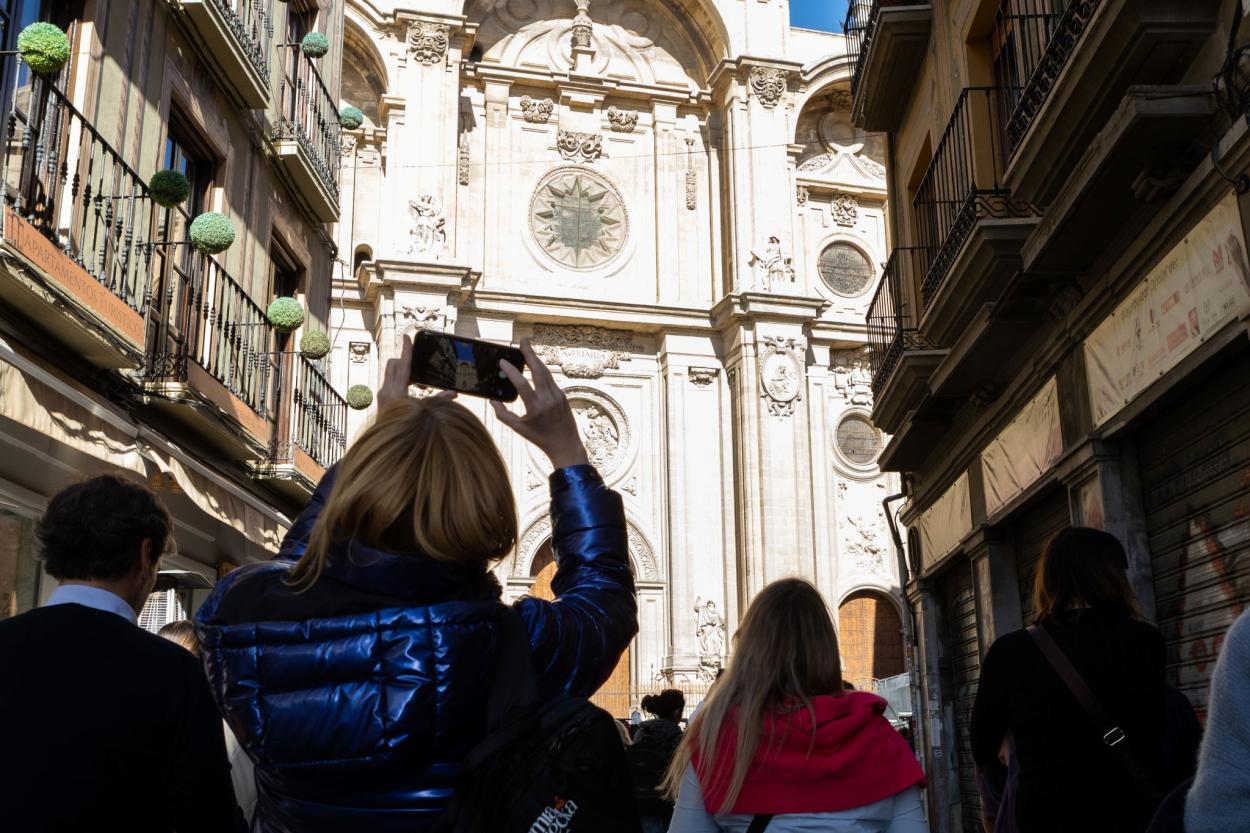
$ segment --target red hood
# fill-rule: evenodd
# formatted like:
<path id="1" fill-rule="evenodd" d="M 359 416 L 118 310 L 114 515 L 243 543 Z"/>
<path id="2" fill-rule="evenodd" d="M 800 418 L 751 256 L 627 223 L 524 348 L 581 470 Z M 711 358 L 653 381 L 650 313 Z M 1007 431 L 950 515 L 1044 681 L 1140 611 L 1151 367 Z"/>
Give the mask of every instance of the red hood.
<path id="1" fill-rule="evenodd" d="M 768 718 L 753 762 L 732 812 L 778 814 L 832 812 L 870 804 L 924 782 L 924 774 L 906 742 L 883 716 L 887 701 L 870 693 L 851 692 L 838 696 L 823 696 L 812 699 L 813 713 L 800 706 L 793 712 Z M 720 812 L 725 798 L 737 744 L 735 711 L 724 725 L 716 751 L 716 766 L 711 769 L 697 752 L 693 758 L 709 812 Z"/>

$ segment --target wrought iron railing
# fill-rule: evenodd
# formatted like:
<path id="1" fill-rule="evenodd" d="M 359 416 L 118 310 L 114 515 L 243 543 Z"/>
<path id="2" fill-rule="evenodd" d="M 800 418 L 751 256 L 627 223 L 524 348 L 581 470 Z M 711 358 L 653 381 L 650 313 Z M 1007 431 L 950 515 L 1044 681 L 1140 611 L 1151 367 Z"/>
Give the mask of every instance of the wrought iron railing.
<path id="1" fill-rule="evenodd" d="M 919 284 L 919 279 L 923 274 L 923 265 L 927 260 L 927 250 L 920 247 L 901 247 L 894 250 L 888 260 L 880 283 L 868 311 L 866 322 L 874 396 L 879 396 L 892 374 L 904 352 L 909 349 L 923 349 L 930 346 L 918 335 L 918 321 L 911 300 Z"/>
<path id="2" fill-rule="evenodd" d="M 1049 96 L 1056 80 L 1068 62 L 1102 0 L 1004 0 L 996 16 L 995 43 L 999 53 L 1000 80 L 1018 89 L 1009 101 L 1005 111 L 1008 154 L 1014 154 Z"/>
<path id="3" fill-rule="evenodd" d="M 274 126 L 274 139 L 294 140 L 303 148 L 318 176 L 337 201 L 338 195 L 338 174 L 340 147 L 340 129 L 337 106 L 313 61 L 296 45 L 288 47 L 280 89 L 278 118 Z"/>
<path id="4" fill-rule="evenodd" d="M 852 68 L 850 88 L 853 97 L 857 92 L 862 70 L 870 39 L 871 24 L 875 23 L 877 11 L 880 5 L 880 0 L 850 0 L 843 24 L 847 58 Z"/>
<path id="5" fill-rule="evenodd" d="M 289 435 L 288 448 L 277 447 L 274 455 L 287 462 L 293 457 L 293 446 L 300 448 L 322 467 L 328 468 L 339 460 L 346 450 L 347 403 L 332 386 L 318 367 L 299 353 L 288 353 L 283 355 L 285 385 L 284 398 L 289 397 L 283 404 Z"/>
<path id="6" fill-rule="evenodd" d="M 975 224 L 982 219 L 1033 216 L 1038 213 L 1034 206 L 1013 199 L 1002 183 L 1007 156 L 1004 144 L 1002 112 L 1014 90 L 1001 87 L 971 87 L 962 91 L 913 201 L 917 244 L 927 252 L 921 288 L 922 307 L 927 309 L 947 276 L 954 261 Z"/>
<path id="7" fill-rule="evenodd" d="M 136 311 L 144 314 L 148 300 L 149 248 L 156 213 L 143 180 L 53 84 L 36 74 L 30 82 L 16 88 L 9 108 L 5 136 L 5 200 L 9 206 L 110 292 Z"/>
<path id="8" fill-rule="evenodd" d="M 220 13 L 251 64 L 265 80 L 271 76 L 269 60 L 274 31 L 273 16 L 270 10 L 271 0 L 208 0 Z"/>

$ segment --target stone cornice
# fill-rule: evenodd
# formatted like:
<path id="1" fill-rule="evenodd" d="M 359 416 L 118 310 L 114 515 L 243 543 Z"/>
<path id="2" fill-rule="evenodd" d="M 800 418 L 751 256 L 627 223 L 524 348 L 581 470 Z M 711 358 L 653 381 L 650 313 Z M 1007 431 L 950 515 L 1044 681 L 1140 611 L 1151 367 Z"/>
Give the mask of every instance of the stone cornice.
<path id="1" fill-rule="evenodd" d="M 747 322 L 759 321 L 782 322 L 787 321 L 800 324 L 806 324 L 818 318 L 831 304 L 825 299 L 748 291 L 730 293 L 712 308 L 712 321 L 717 330 L 722 330 Z"/>
<path id="2" fill-rule="evenodd" d="M 552 89 L 563 95 L 566 90 L 588 93 L 602 97 L 606 95 L 652 101 L 664 101 L 676 104 L 707 104 L 711 102 L 712 92 L 707 88 L 695 90 L 643 83 L 607 77 L 595 77 L 556 72 L 547 69 L 516 67 L 485 63 L 464 65 L 462 73 L 464 78 L 509 85 L 520 84 Z"/>

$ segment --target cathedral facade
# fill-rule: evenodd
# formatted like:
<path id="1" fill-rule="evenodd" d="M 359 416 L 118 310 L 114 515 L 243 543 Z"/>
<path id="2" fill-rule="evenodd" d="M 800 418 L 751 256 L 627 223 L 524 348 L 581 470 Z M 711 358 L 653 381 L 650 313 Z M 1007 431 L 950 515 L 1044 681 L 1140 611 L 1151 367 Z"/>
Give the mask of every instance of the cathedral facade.
<path id="1" fill-rule="evenodd" d="M 420 0 L 397 6 L 381 0 L 348 0 L 342 70 L 342 102 L 363 112 L 363 125 L 343 134 L 338 245 L 342 261 L 332 297 L 330 375 L 336 388 L 379 384 L 384 363 L 396 354 L 403 336 L 424 327 L 513 345 L 526 336 L 568 391 L 592 461 L 625 501 L 640 610 L 640 634 L 609 686 L 615 711 L 633 709 L 641 692 L 673 682 L 693 687 L 712 678 L 731 650 L 733 630 L 751 596 L 771 580 L 796 574 L 814 582 L 838 616 L 846 676 L 858 685 L 904 672 L 897 552 L 883 500 L 901 490 L 875 467 L 884 440 L 870 422 L 872 401 L 865 320 L 887 255 L 884 140 L 851 127 L 849 65 L 842 36 L 792 28 L 782 0 L 576 0 Z M 494 434 L 508 462 L 521 515 L 519 546 L 497 569 L 506 594 L 546 593 L 554 566 L 549 544 L 547 460 L 494 420 L 484 402 L 462 397 Z M 368 413 L 355 413 L 348 435 L 357 433 Z"/>

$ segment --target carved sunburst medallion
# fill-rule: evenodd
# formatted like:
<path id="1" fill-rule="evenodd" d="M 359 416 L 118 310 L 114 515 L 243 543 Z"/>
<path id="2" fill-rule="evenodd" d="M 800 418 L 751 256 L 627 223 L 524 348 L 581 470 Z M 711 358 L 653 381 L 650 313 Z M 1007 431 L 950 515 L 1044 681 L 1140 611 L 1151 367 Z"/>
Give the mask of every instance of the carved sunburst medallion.
<path id="1" fill-rule="evenodd" d="M 600 267 L 618 255 L 624 246 L 628 231 L 627 217 L 621 197 L 610 184 L 593 173 L 577 168 L 553 171 L 540 184 L 532 200 L 530 218 L 531 232 L 542 250 L 555 262 L 570 269 L 585 270 Z"/>

